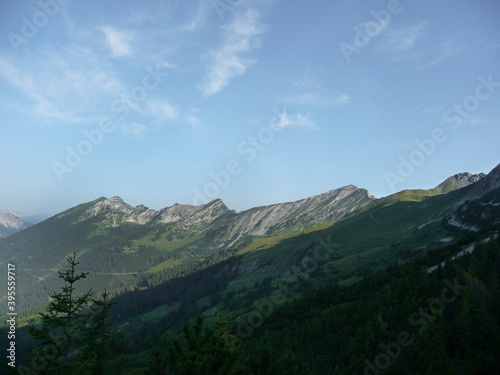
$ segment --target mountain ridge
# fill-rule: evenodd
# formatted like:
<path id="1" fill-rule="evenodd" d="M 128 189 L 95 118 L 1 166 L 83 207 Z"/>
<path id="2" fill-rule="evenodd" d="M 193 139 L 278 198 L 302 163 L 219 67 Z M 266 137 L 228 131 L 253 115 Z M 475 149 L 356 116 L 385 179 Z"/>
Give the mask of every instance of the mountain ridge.
<path id="1" fill-rule="evenodd" d="M 405 191 L 378 200 L 366 190 L 350 185 L 297 201 L 274 204 L 237 212 L 228 208 L 220 198 L 199 206 L 177 204 L 154 211 L 143 205 L 131 206 L 119 197 L 104 197 L 73 207 L 23 231 L 14 234 L 7 240 L 0 240 L 0 262 L 18 262 L 23 288 L 30 291 L 31 300 L 25 302 L 32 307 L 39 306 L 57 281 L 57 269 L 63 266 L 68 256 L 76 252 L 82 265 L 94 275 L 86 283 L 97 290 L 115 283 L 113 275 L 130 275 L 128 280 L 120 279 L 115 290 L 146 285 L 186 274 L 231 257 L 244 255 L 248 262 L 237 268 L 242 277 L 252 278 L 305 262 L 310 258 L 311 245 L 320 238 L 327 241 L 331 233 L 343 250 L 331 260 L 333 267 L 342 267 L 342 277 L 354 277 L 362 267 L 370 268 L 368 260 L 358 260 L 355 254 L 371 249 L 371 257 L 388 257 L 394 250 L 403 257 L 407 252 L 407 238 L 420 247 L 428 242 L 425 232 L 446 233 L 438 238 L 449 237 L 453 228 L 482 227 L 490 217 L 496 218 L 498 209 L 495 205 L 489 207 L 488 216 L 481 215 L 484 201 L 466 201 L 472 197 L 485 195 L 483 191 L 492 190 L 497 181 L 492 174 L 464 188 L 444 194 L 425 190 Z M 386 240 L 390 238 L 394 246 L 387 245 Z M 448 227 L 442 227 L 445 221 L 449 223 Z M 497 202 L 495 194 L 491 202 Z"/>
<path id="2" fill-rule="evenodd" d="M 264 235 L 269 231 L 274 232 L 283 232 L 288 224 L 293 225 L 295 229 L 302 229 L 309 225 L 319 224 L 321 220 L 326 221 L 336 220 L 343 215 L 353 211 L 348 207 L 332 207 L 333 211 L 323 206 L 323 212 L 317 212 L 309 215 L 298 212 L 300 218 L 295 220 L 289 219 L 278 227 L 269 218 L 281 218 L 279 211 L 283 206 L 309 206 L 309 210 L 313 210 L 314 203 L 333 194 L 334 195 L 343 190 L 358 190 L 366 192 L 366 196 L 351 197 L 356 201 L 369 200 L 378 200 L 365 189 L 361 189 L 352 184 L 309 197 L 297 200 L 254 207 L 237 212 L 229 209 L 221 199 L 216 199 L 204 205 L 197 206 L 179 203 L 156 210 L 149 208 L 142 204 L 135 207 L 131 206 L 118 196 L 114 196 L 110 198 L 101 197 L 91 202 L 96 202 L 95 207 L 89 208 L 82 220 L 89 219 L 107 211 L 109 223 L 113 226 L 119 225 L 119 222 L 126 222 L 144 225 L 156 220 L 164 224 L 183 222 L 185 227 L 190 227 L 186 223 L 188 219 L 192 219 L 193 224 L 199 224 L 207 221 L 212 222 L 223 214 L 235 214 L 240 216 L 252 216 L 265 227 L 255 231 L 255 235 Z M 48 218 L 44 215 L 29 216 L 24 217 L 11 212 L 0 211 L 0 238 L 4 238 L 19 231 L 40 223 Z M 426 191 L 430 194 L 443 194 L 472 184 L 487 176 L 483 173 L 475 174 L 464 172 L 453 175 L 434 188 Z M 257 218 L 252 213 L 257 209 L 268 214 Z M 213 204 L 217 204 L 218 210 L 212 212 L 206 208 Z M 53 216 L 60 217 L 75 208 L 75 206 Z M 395 194 L 412 194 L 416 190 L 409 190 Z M 336 210 L 340 210 L 340 214 L 331 214 Z M 330 203 L 335 206 L 335 201 Z M 263 217 L 267 215 L 267 220 Z"/>
<path id="3" fill-rule="evenodd" d="M 142 225 L 171 224 L 179 224 L 184 228 L 195 227 L 203 223 L 211 224 L 217 221 L 229 218 L 235 222 L 234 226 L 230 229 L 231 237 L 237 237 L 232 242 L 249 233 L 254 236 L 263 236 L 267 234 L 287 231 L 304 229 L 309 226 L 337 219 L 369 203 L 376 198 L 367 191 L 352 185 L 348 185 L 343 187 L 296 201 L 280 203 L 256 207 L 238 212 L 229 209 L 221 199 L 216 199 L 203 205 L 196 206 L 177 203 L 159 210 L 153 210 L 141 204 L 135 207 L 128 204 L 121 198 L 117 196 L 109 198 L 101 197 L 78 218 L 78 222 L 94 218 L 101 215 L 105 217 L 104 221 L 111 226 L 116 226 L 122 223 L 130 223 Z M 252 230 L 251 225 L 258 228 Z M 236 236 L 236 232 L 240 232 L 240 236 Z"/>
<path id="4" fill-rule="evenodd" d="M 452 176 L 448 178 L 440 184 L 433 189 L 430 189 L 436 191 L 442 194 L 470 185 L 480 180 L 487 175 L 483 173 L 475 174 L 474 175 L 469 172 L 462 172 L 464 173 L 459 173 Z"/>

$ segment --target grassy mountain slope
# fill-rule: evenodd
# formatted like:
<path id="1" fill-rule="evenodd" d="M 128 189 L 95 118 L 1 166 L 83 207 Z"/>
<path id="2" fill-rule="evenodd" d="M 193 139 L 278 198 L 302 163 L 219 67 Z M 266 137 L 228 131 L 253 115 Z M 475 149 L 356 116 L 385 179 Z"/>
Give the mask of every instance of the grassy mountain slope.
<path id="1" fill-rule="evenodd" d="M 0 242 L 2 261 L 9 259 L 18 263 L 19 285 L 24 294 L 18 303 L 27 317 L 34 315 L 58 286 L 57 272 L 63 265 L 66 258 L 75 251 L 82 266 L 90 274 L 81 288 L 98 290 L 106 288 L 116 295 L 161 284 L 171 279 L 207 269 L 213 265 L 234 256 L 241 256 L 232 267 L 231 277 L 217 295 L 225 297 L 228 303 L 234 303 L 257 284 L 267 282 L 272 287 L 301 278 L 302 293 L 337 279 L 348 284 L 370 272 L 387 266 L 397 259 L 408 260 L 429 248 L 440 247 L 465 228 L 456 227 L 470 216 L 460 220 L 458 207 L 487 204 L 475 199 L 486 192 L 488 183 L 439 195 L 436 191 L 417 190 L 401 192 L 375 201 L 362 189 L 348 187 L 301 201 L 252 209 L 238 214 L 230 210 L 219 200 L 197 207 L 176 205 L 157 212 L 143 206 L 131 207 L 118 198 L 102 198 L 73 208 Z M 197 308 L 215 311 L 225 308 L 208 294 L 196 301 Z M 158 301 L 151 309 L 177 310 L 183 306 L 176 300 L 177 307 Z M 328 253 L 317 246 L 322 243 L 332 247 Z M 322 252 L 321 261 L 315 259 L 316 252 Z M 497 199 L 496 190 L 492 189 L 493 200 Z M 493 204 L 491 215 L 497 215 Z M 325 218 L 338 219 L 325 222 Z"/>
<path id="2" fill-rule="evenodd" d="M 500 210 L 492 211 L 487 217 L 475 218 L 475 212 L 466 209 L 467 214 L 459 219 L 457 215 L 472 204 L 483 204 L 485 200 L 494 207 L 500 200 L 498 188 L 488 189 L 488 184 L 483 184 L 442 195 L 433 196 L 425 191 L 405 191 L 374 202 L 340 220 L 312 227 L 302 232 L 268 238 L 256 239 L 236 252 L 237 258 L 231 258 L 230 263 L 221 263 L 221 268 L 209 268 L 187 276 L 182 280 L 165 283 L 149 289 L 147 300 L 133 293 L 123 298 L 123 306 L 129 306 L 126 302 L 138 298 L 130 307 L 120 309 L 121 323 L 135 322 L 131 326 L 141 327 L 141 331 L 149 332 L 141 326 L 150 323 L 153 331 L 161 321 L 166 326 L 176 320 L 199 312 L 210 314 L 222 311 L 229 320 L 248 319 L 255 311 L 255 304 L 264 300 L 277 291 L 283 292 L 286 301 L 311 292 L 318 287 L 338 283 L 348 285 L 373 272 L 394 264 L 395 259 L 404 262 L 419 257 L 431 250 L 442 250 L 471 233 L 470 227 L 485 228 L 500 221 Z M 321 244 L 330 246 L 330 253 L 326 252 Z M 217 285 L 212 290 L 207 285 Z M 132 306 L 142 306 L 139 311 Z M 463 250 L 459 245 L 455 252 Z M 448 224 L 452 218 L 455 225 Z"/>
<path id="3" fill-rule="evenodd" d="M 21 298 L 17 301 L 24 316 L 32 316 L 46 303 L 50 294 L 59 287 L 58 271 L 64 264 L 66 258 L 76 251 L 80 264 L 92 274 L 83 282 L 84 287 L 99 290 L 104 288 L 111 289 L 114 295 L 145 285 L 156 284 L 209 266 L 233 255 L 257 238 L 289 234 L 323 221 L 342 217 L 374 200 L 367 191 L 353 186 L 349 186 L 299 201 L 255 208 L 238 213 L 228 209 L 220 199 L 201 206 L 176 205 L 157 211 L 142 206 L 134 207 L 128 205 L 118 197 L 107 199 L 103 197 L 68 210 L 8 238 L 0 241 L 0 263 L 12 262 L 17 266 Z M 2 268 L 0 275 L 7 271 Z"/>

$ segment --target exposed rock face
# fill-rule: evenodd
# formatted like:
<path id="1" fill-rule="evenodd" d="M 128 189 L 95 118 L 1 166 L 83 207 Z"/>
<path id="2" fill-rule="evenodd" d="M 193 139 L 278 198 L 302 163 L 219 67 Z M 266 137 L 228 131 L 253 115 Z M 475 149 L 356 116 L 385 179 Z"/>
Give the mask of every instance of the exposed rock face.
<path id="1" fill-rule="evenodd" d="M 127 222 L 141 224 L 145 224 L 151 221 L 151 219 L 157 216 L 158 212 L 150 209 L 141 204 L 135 208 L 127 204 L 119 197 L 112 197 L 112 198 L 101 201 L 85 211 L 85 212 L 81 217 L 79 221 L 81 221 L 92 218 L 104 213 L 106 218 L 106 222 L 115 226 L 122 222 Z"/>
<path id="2" fill-rule="evenodd" d="M 456 193 L 460 194 L 459 198 L 450 211 L 443 211 L 441 216 L 433 219 L 435 221 L 439 220 L 445 217 L 448 224 L 462 229 L 475 231 L 479 228 L 497 223 L 500 217 L 500 164 L 488 174 L 471 175 L 470 173 L 465 173 L 454 176 L 444 182 L 451 179 L 466 184 L 471 181 L 476 181 L 467 185 Z"/>
<path id="3" fill-rule="evenodd" d="M 375 198 L 365 190 L 351 185 L 327 192 L 316 196 L 294 202 L 283 203 L 255 208 L 237 213 L 228 209 L 222 200 L 218 199 L 204 205 L 195 206 L 178 204 L 156 211 L 141 205 L 134 208 L 118 197 L 102 200 L 86 210 L 79 218 L 78 222 L 103 215 L 103 222 L 108 225 L 116 226 L 123 222 L 140 224 L 163 225 L 175 224 L 187 231 L 203 229 L 207 230 L 213 227 L 224 228 L 225 238 L 224 243 L 232 244 L 241 237 L 248 236 L 259 237 L 301 230 L 317 224 L 338 219 L 371 202 Z"/>
<path id="4" fill-rule="evenodd" d="M 482 180 L 480 185 L 482 185 L 483 191 L 487 191 L 487 192 L 495 190 L 500 188 L 500 164 L 499 164 L 488 174 L 484 180 Z"/>
<path id="5" fill-rule="evenodd" d="M 23 220 L 17 216 L 9 213 L 6 213 L 0 210 L 0 238 L 6 237 L 16 232 L 31 226 L 31 225 Z"/>
<path id="6" fill-rule="evenodd" d="M 486 176 L 484 173 L 476 174 L 474 175 L 468 172 L 460 173 L 448 178 L 434 189 L 440 193 L 447 193 L 453 190 L 459 189 L 470 185 L 480 180 Z"/>
<path id="7" fill-rule="evenodd" d="M 161 214 L 158 220 L 162 223 L 167 223 L 182 222 L 184 227 L 190 227 L 203 222 L 212 222 L 226 213 L 230 212 L 222 200 L 218 199 L 204 205 L 196 206 L 176 204 L 173 206 L 162 209 Z"/>
<path id="8" fill-rule="evenodd" d="M 352 185 L 331 191 L 312 197 L 293 202 L 277 204 L 252 209 L 238 213 L 235 217 L 231 226 L 230 233 L 231 238 L 240 237 L 246 234 L 259 237 L 274 234 L 305 229 L 313 225 L 335 220 L 343 217 L 357 209 L 371 202 L 375 198 L 364 189 L 360 189 Z"/>

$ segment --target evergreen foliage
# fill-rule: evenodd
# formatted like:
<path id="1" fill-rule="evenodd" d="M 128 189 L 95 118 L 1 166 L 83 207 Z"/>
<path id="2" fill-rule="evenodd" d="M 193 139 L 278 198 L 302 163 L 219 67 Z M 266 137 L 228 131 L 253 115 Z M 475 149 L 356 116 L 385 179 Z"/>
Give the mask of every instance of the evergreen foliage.
<path id="1" fill-rule="evenodd" d="M 75 273 L 76 259 L 70 257 L 68 270 L 59 275 L 66 282 L 61 293 L 55 295 L 42 317 L 41 328 L 29 328 L 38 343 L 31 352 L 32 358 L 45 355 L 47 364 L 35 374 L 111 374 L 129 375 L 152 374 L 353 374 L 500 374 L 497 363 L 500 356 L 500 249 L 499 226 L 494 226 L 480 233 L 471 234 L 442 251 L 432 251 L 413 261 L 402 263 L 396 261 L 384 270 L 365 275 L 360 281 L 347 285 L 332 283 L 277 307 L 263 318 L 263 323 L 254 329 L 251 335 L 243 340 L 238 337 L 237 320 L 229 313 L 225 321 L 220 313 L 216 319 L 199 316 L 193 321 L 188 320 L 196 311 L 186 311 L 166 326 L 157 325 L 156 332 L 149 331 L 147 337 L 135 337 L 127 333 L 124 341 L 112 340 L 114 333 L 108 317 L 112 303 L 105 292 L 99 300 L 92 299 L 90 292 L 76 295 L 74 284 L 88 275 Z M 267 278 L 256 287 L 241 304 L 267 296 L 273 280 Z M 193 287 L 218 280 L 207 270 L 183 280 Z M 471 243 L 475 244 L 474 252 L 452 260 L 450 256 Z M 440 265 L 434 272 L 427 272 L 435 263 Z M 208 292 L 216 296 L 218 286 Z M 219 300 L 226 300 L 226 295 L 220 295 Z M 170 288 L 181 286 L 172 282 Z M 180 330 L 179 322 L 186 322 Z"/>
<path id="2" fill-rule="evenodd" d="M 79 293 L 74 284 L 87 277 L 88 273 L 76 273 L 77 264 L 76 253 L 68 259 L 69 267 L 63 272 L 59 272 L 59 276 L 64 282 L 61 292 L 53 295 L 45 313 L 40 313 L 41 319 L 39 326 L 33 324 L 27 329 L 36 341 L 36 346 L 29 349 L 31 369 L 24 366 L 19 367 L 20 374 L 33 373 L 41 375 L 48 374 L 72 374 L 77 375 L 104 374 L 104 363 L 109 351 L 109 343 L 114 334 L 108 321 L 109 310 L 114 303 L 108 300 L 109 295 L 105 290 L 101 295 L 101 299 L 93 299 L 91 290 L 84 293 Z"/>

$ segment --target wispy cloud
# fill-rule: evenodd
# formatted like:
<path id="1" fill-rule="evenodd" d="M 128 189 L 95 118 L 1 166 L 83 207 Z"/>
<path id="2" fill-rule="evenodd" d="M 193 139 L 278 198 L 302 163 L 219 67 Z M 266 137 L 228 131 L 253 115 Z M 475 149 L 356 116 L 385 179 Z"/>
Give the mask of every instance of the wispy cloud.
<path id="1" fill-rule="evenodd" d="M 392 52 L 395 61 L 400 62 L 408 62 L 413 63 L 415 67 L 422 69 L 426 69 L 446 61 L 467 49 L 465 40 L 457 40 L 461 35 L 451 37 L 444 41 L 433 38 L 428 35 L 425 40 L 425 44 L 420 40 L 424 38 L 429 25 L 428 21 L 419 21 L 416 23 L 399 29 L 393 28 L 389 28 L 384 34 L 384 36 L 376 45 L 379 50 L 385 53 Z"/>
<path id="2" fill-rule="evenodd" d="M 142 140 L 143 139 L 145 135 L 149 130 L 146 125 L 139 123 L 135 122 L 129 123 L 122 122 L 118 127 L 119 129 L 122 133 L 127 135 L 134 139 L 138 140 Z"/>
<path id="3" fill-rule="evenodd" d="M 420 106 L 416 106 L 402 112 L 403 115 L 408 116 L 422 116 L 433 115 L 437 113 L 442 113 L 442 112 L 445 108 L 442 106 L 434 107 L 436 106 L 424 107 Z"/>
<path id="4" fill-rule="evenodd" d="M 228 25 L 224 27 L 224 41 L 222 47 L 216 50 L 210 51 L 209 63 L 206 69 L 206 76 L 203 84 L 199 86 L 204 96 L 211 96 L 221 91 L 224 87 L 228 85 L 231 79 L 243 75 L 249 67 L 255 64 L 255 60 L 244 58 L 243 56 L 259 47 L 260 43 L 260 35 L 264 32 L 264 28 L 259 21 L 260 14 L 255 10 L 249 9 L 244 12 L 235 14 L 235 19 Z"/>
<path id="5" fill-rule="evenodd" d="M 191 8 L 197 8 L 196 12 L 190 21 L 180 27 L 180 30 L 185 31 L 198 31 L 206 24 L 207 16 L 209 12 L 213 11 L 214 4 L 210 1 L 204 0 L 198 0 L 198 5 Z"/>
<path id="6" fill-rule="evenodd" d="M 308 91 L 303 93 L 297 93 L 289 92 L 281 95 L 281 101 L 287 104 L 302 106 L 330 107 L 335 107 L 341 105 L 347 104 L 351 101 L 351 96 L 341 93 L 336 93 L 333 95 L 323 95 L 317 92 Z"/>
<path id="7" fill-rule="evenodd" d="M 0 79 L 3 79 L 20 94 L 25 96 L 28 100 L 22 110 L 23 114 L 33 116 L 38 122 L 56 124 L 60 122 L 71 124 L 89 121 L 96 109 L 102 106 L 102 98 L 117 96 L 122 89 L 121 84 L 111 68 L 99 55 L 79 46 L 67 46 L 62 48 L 50 47 L 39 53 L 34 52 L 14 64 L 7 59 L 0 57 Z"/>
<path id="8" fill-rule="evenodd" d="M 182 117 L 182 121 L 186 123 L 192 127 L 198 127 L 202 125 L 202 123 L 200 119 L 198 117 L 191 113 L 188 113 Z"/>
<path id="9" fill-rule="evenodd" d="M 106 26 L 101 28 L 105 35 L 107 44 L 111 51 L 114 57 L 118 57 L 131 56 L 133 53 L 130 44 L 133 38 L 133 34 L 128 31 L 119 31 L 114 28 L 110 26 Z"/>
<path id="10" fill-rule="evenodd" d="M 383 33 L 387 28 L 390 22 L 390 20 L 382 20 L 379 22 L 375 22 L 371 21 L 359 23 L 355 27 L 361 30 L 370 30 L 374 33 L 373 34 L 374 37 L 379 35 Z"/>
<path id="11" fill-rule="evenodd" d="M 424 69 L 432 67 L 446 61 L 455 56 L 468 49 L 465 42 L 457 42 L 450 39 L 446 41 L 441 43 L 438 47 L 432 50 L 428 51 L 420 57 L 418 67 Z"/>
<path id="12" fill-rule="evenodd" d="M 396 52 L 403 52 L 412 49 L 417 41 L 421 37 L 425 30 L 427 26 L 428 21 L 418 21 L 416 24 L 407 26 L 403 28 L 398 29 L 394 28 L 389 28 L 384 34 L 384 38 L 378 43 L 378 47 L 382 49 L 388 50 L 392 50 Z"/>
<path id="13" fill-rule="evenodd" d="M 310 72 L 306 72 L 305 74 L 300 77 L 297 78 L 290 81 L 291 85 L 296 88 L 301 89 L 317 89 L 321 87 L 321 81 L 315 78 Z"/>
<path id="14" fill-rule="evenodd" d="M 179 117 L 179 112 L 177 108 L 172 104 L 168 101 L 164 99 L 152 99 L 147 101 L 146 107 L 146 113 L 150 115 L 155 117 L 158 121 L 163 122 L 175 120 Z"/>
<path id="15" fill-rule="evenodd" d="M 328 92 L 323 87 L 322 81 L 314 77 L 310 72 L 306 72 L 303 76 L 291 80 L 289 79 L 286 80 L 290 86 L 289 89 L 279 95 L 278 100 L 286 104 L 301 106 L 328 107 L 334 107 L 347 104 L 351 101 L 351 96 L 338 91 Z"/>
<path id="16" fill-rule="evenodd" d="M 309 114 L 305 115 L 298 113 L 294 115 L 288 114 L 285 110 L 279 114 L 278 122 L 275 123 L 275 126 L 282 128 L 291 127 L 304 127 L 315 128 L 315 124 L 313 120 L 311 120 Z"/>
<path id="17" fill-rule="evenodd" d="M 202 111 L 198 108 L 191 107 L 190 109 L 189 107 L 189 113 L 185 114 L 182 118 L 182 121 L 186 123 L 192 127 L 195 128 L 202 126 L 203 124 L 197 114 L 201 112 Z"/>
<path id="18" fill-rule="evenodd" d="M 390 143 L 384 143 L 379 146 L 379 149 L 383 152 L 393 153 L 394 152 L 400 152 L 413 149 L 415 145 L 411 143 L 397 142 L 394 142 Z"/>

